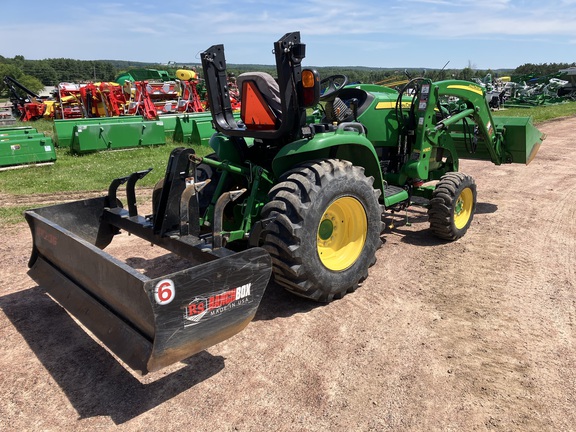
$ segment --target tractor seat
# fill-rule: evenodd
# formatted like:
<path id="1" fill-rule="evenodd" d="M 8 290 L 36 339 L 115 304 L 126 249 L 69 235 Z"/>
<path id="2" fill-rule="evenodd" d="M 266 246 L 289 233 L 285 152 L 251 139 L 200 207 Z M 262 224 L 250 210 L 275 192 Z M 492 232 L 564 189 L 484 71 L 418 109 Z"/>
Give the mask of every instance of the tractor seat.
<path id="1" fill-rule="evenodd" d="M 338 92 L 337 97 L 332 101 L 325 103 L 325 117 L 324 121 L 332 122 L 336 121 L 337 123 L 354 120 L 353 112 L 351 108 L 351 103 L 354 99 L 357 107 L 357 115 L 360 116 L 372 103 L 375 96 L 362 89 L 355 87 L 346 87 Z"/>
<path id="2" fill-rule="evenodd" d="M 241 118 L 248 130 L 270 130 L 277 129 L 280 122 L 282 112 L 280 94 L 278 83 L 270 74 L 262 72 L 250 72 L 241 74 L 237 78 L 237 82 L 240 93 L 241 101 Z"/>

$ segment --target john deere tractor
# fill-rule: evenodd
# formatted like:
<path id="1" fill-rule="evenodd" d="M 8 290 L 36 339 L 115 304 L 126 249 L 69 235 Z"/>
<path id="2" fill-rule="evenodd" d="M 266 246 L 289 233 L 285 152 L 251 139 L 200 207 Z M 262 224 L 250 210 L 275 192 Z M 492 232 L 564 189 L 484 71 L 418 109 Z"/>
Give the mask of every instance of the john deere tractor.
<path id="1" fill-rule="evenodd" d="M 415 201 L 427 204 L 431 233 L 448 241 L 458 240 L 469 229 L 476 207 L 476 184 L 471 176 L 459 172 L 459 158 L 487 160 L 495 164 L 530 162 L 544 137 L 527 118 L 492 117 L 482 87 L 467 81 L 432 82 L 424 77 L 411 80 L 401 91 L 373 84 L 349 84 L 346 76 L 338 75 L 321 79 L 314 69 L 301 68 L 306 51 L 298 32 L 283 35 L 274 45 L 277 77 L 258 72 L 239 75 L 237 81 L 241 94 L 240 118 L 232 111 L 223 45 L 213 45 L 200 55 L 216 134 L 209 141 L 214 153 L 202 159 L 192 149 L 178 148 L 171 153 L 165 175 L 153 192 L 153 214 L 141 217 L 136 206 L 135 184 L 149 171 L 144 170 L 113 181 L 106 196 L 26 211 L 34 240 L 30 274 L 134 369 L 145 373 L 182 359 L 240 331 L 253 318 L 270 277 L 293 294 L 327 303 L 355 290 L 366 277 L 380 247 L 385 212 L 404 210 Z M 202 264 L 152 280 L 102 251 L 121 229 Z M 117 189 L 126 184 L 126 208 L 118 198 Z"/>

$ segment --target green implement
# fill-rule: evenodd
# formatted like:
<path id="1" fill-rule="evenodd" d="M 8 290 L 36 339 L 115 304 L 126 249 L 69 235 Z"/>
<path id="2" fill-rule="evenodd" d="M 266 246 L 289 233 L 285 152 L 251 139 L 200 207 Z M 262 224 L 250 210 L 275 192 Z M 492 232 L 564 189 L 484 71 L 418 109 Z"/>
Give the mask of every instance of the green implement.
<path id="1" fill-rule="evenodd" d="M 190 144 L 192 145 L 207 146 L 211 136 L 216 132 L 212 124 L 212 115 L 209 113 L 193 113 L 178 115 L 173 136 L 175 142 Z"/>
<path id="2" fill-rule="evenodd" d="M 54 145 L 51 138 L 46 136 L 32 128 L 0 128 L 0 167 L 11 167 L 49 163 L 53 163 L 56 159 L 56 155 Z"/>
<path id="3" fill-rule="evenodd" d="M 22 127 L 0 127 L 0 138 L 13 135 L 25 135 L 30 134 L 37 133 L 37 130 L 34 128 L 26 126 Z"/>
<path id="4" fill-rule="evenodd" d="M 142 116 L 123 116 L 119 117 L 106 117 L 92 118 L 70 119 L 55 119 L 53 124 L 54 138 L 56 145 L 61 148 L 64 147 L 71 147 L 74 136 L 74 130 L 75 126 L 94 125 L 101 125 L 113 123 L 115 124 L 132 123 L 140 123 L 144 120 Z"/>
<path id="5" fill-rule="evenodd" d="M 138 122 L 134 122 L 91 124 L 85 124 L 74 126 L 73 133 L 74 131 L 71 147 L 72 152 L 79 154 L 105 150 L 115 150 L 156 145 L 164 145 L 166 142 L 163 123 L 157 120 L 147 121 L 139 120 Z"/>

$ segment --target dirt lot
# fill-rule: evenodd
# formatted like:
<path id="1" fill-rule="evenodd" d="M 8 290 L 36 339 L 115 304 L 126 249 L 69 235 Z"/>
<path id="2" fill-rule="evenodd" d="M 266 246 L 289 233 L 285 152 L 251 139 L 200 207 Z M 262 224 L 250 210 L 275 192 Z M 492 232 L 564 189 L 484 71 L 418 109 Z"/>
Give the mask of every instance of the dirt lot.
<path id="1" fill-rule="evenodd" d="M 408 213 L 409 226 L 402 215 L 395 218 L 395 227 L 388 231 L 369 278 L 358 291 L 326 306 L 292 297 L 271 282 L 255 319 L 242 333 L 179 364 L 143 377 L 133 375 L 87 334 L 25 274 L 31 245 L 27 225 L 2 229 L 0 284 L 0 397 L 0 430 L 180 430 L 311 431 L 315 430 L 440 431 L 564 431 L 576 429 L 576 315 L 576 189 L 574 185 L 576 117 L 539 125 L 548 136 L 535 160 L 528 166 L 494 166 L 488 163 L 464 162 L 461 170 L 474 176 L 478 185 L 478 210 L 467 236 L 454 243 L 439 242 L 429 235 L 426 213 L 417 209 Z M 114 251 L 134 263 L 145 257 L 146 249 L 130 246 L 121 237 Z M 155 266 L 169 261 L 169 256 L 154 259 Z"/>

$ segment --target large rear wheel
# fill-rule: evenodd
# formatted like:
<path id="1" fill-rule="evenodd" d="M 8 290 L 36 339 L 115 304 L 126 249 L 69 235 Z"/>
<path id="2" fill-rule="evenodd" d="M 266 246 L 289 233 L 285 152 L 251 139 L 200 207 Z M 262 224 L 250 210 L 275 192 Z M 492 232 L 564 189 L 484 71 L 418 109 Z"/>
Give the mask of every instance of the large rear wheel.
<path id="1" fill-rule="evenodd" d="M 373 178 L 364 176 L 363 168 L 355 166 L 347 161 L 328 159 L 309 162 L 296 168 L 283 176 L 282 181 L 272 188 L 269 194 L 269 201 L 262 210 L 262 218 L 273 218 L 264 231 L 264 248 L 272 255 L 275 281 L 294 294 L 319 301 L 328 302 L 356 289 L 359 283 L 367 277 L 369 267 L 374 264 L 376 251 L 381 245 L 382 224 L 381 219 L 382 209 L 378 201 L 380 191 L 373 189 Z"/>
<path id="2" fill-rule="evenodd" d="M 433 197 L 430 201 L 428 212 L 431 231 L 437 236 L 443 239 L 452 241 L 461 238 L 467 231 L 473 219 L 476 207 L 476 185 L 472 176 L 457 172 L 451 172 L 442 176 L 433 193 Z"/>

